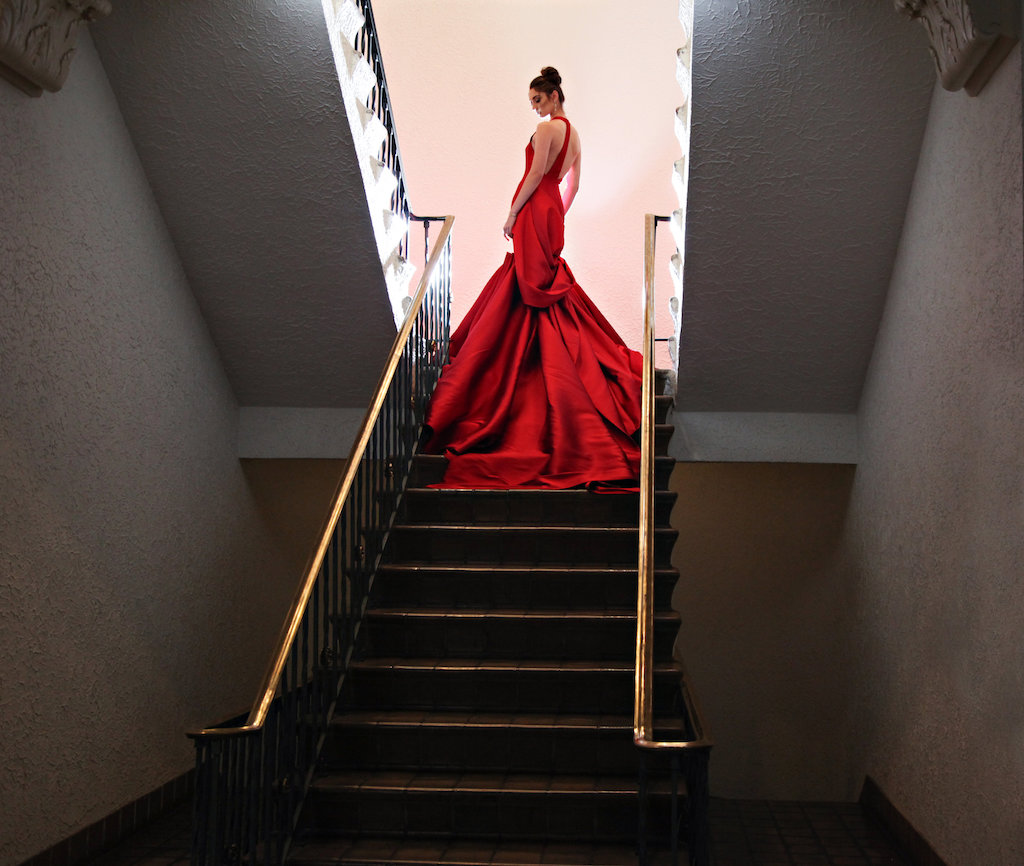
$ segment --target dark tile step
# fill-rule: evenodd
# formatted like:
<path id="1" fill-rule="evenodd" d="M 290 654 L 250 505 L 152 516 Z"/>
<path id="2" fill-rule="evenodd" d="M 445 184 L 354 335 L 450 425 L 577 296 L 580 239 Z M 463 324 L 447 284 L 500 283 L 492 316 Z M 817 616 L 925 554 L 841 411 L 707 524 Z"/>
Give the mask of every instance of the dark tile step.
<path id="1" fill-rule="evenodd" d="M 544 843 L 519 840 L 470 840 L 407 835 L 401 838 L 331 834 L 322 834 L 299 840 L 293 845 L 289 861 L 290 866 L 427 866 L 496 866 L 500 864 L 515 864 L 519 866 L 637 866 L 637 857 L 634 844 L 567 842 Z M 651 851 L 649 860 L 650 866 L 666 866 L 672 861 L 668 851 Z M 686 854 L 682 853 L 679 862 L 686 862 Z"/>
<path id="2" fill-rule="evenodd" d="M 636 564 L 600 569 L 570 566 L 550 567 L 435 565 L 391 563 L 380 566 L 374 583 L 372 603 L 386 607 L 406 606 L 424 608 L 513 608 L 526 609 L 571 608 L 582 600 L 589 606 L 635 611 L 637 587 Z M 678 571 L 666 567 L 655 573 L 655 608 L 670 609 L 672 591 L 678 579 Z"/>
<path id="3" fill-rule="evenodd" d="M 655 437 L 655 456 L 664 456 L 668 454 L 668 448 L 669 442 L 674 432 L 674 425 L 670 423 L 656 423 L 654 431 Z"/>
<path id="4" fill-rule="evenodd" d="M 439 610 L 427 611 L 405 608 L 375 608 L 366 612 L 360 634 L 359 656 L 466 658 L 633 660 L 635 656 L 636 618 L 634 611 L 617 612 L 584 610 L 539 611 L 533 610 Z M 672 610 L 655 615 L 654 658 L 670 658 L 680 618 Z"/>
<path id="5" fill-rule="evenodd" d="M 423 711 L 348 710 L 335 715 L 324 746 L 322 765 L 328 768 L 369 769 L 409 769 L 448 771 L 506 772 L 510 767 L 522 772 L 589 773 L 636 773 L 641 755 L 633 743 L 632 716 L 591 714 L 574 715 Z M 684 722 L 681 718 L 661 719 L 655 733 L 664 739 L 683 740 Z"/>
<path id="6" fill-rule="evenodd" d="M 415 488 L 405 492 L 399 519 L 403 523 L 502 525 L 589 525 L 635 527 L 638 521 L 640 497 L 635 493 L 605 494 L 579 490 L 454 490 Z M 657 491 L 655 501 L 655 518 L 658 525 L 667 526 L 677 494 L 667 491 Z"/>
<path id="7" fill-rule="evenodd" d="M 670 414 L 674 406 L 674 396 L 667 394 L 657 394 L 655 397 L 655 415 L 656 423 L 661 424 L 672 424 Z"/>
<path id="8" fill-rule="evenodd" d="M 399 524 L 392 528 L 384 555 L 387 562 L 409 562 L 459 564 L 547 565 L 558 564 L 597 566 L 635 564 L 637 560 L 638 534 L 636 528 L 598 527 L 573 527 L 542 525 L 505 527 L 485 527 L 470 525 Z M 678 533 L 671 528 L 656 528 L 654 534 L 654 553 L 656 565 L 670 567 L 671 551 Z"/>
<path id="9" fill-rule="evenodd" d="M 554 712 L 632 714 L 634 704 L 634 662 L 533 661 L 376 658 L 352 661 L 345 681 L 342 706 L 354 708 L 395 709 L 438 709 L 486 712 Z M 658 714 L 670 713 L 680 693 L 681 670 L 673 663 L 656 663 L 654 673 L 654 705 Z"/>
<path id="10" fill-rule="evenodd" d="M 307 796 L 306 827 L 313 830 L 374 835 L 424 834 L 437 837 L 533 840 L 612 841 L 632 842 L 635 838 L 638 807 L 637 774 L 577 775 L 510 773 L 437 773 L 399 770 L 389 771 L 357 771 L 332 772 L 314 779 Z M 649 782 L 651 824 L 666 824 L 670 784 L 667 778 L 655 778 Z"/>
<path id="11" fill-rule="evenodd" d="M 419 454 L 414 458 L 412 473 L 409 482 L 409 487 L 424 487 L 441 482 L 447 462 L 446 458 L 442 455 L 433 455 Z M 663 490 L 668 488 L 670 475 L 675 465 L 675 460 L 669 456 L 661 455 L 655 457 L 655 479 L 656 487 Z"/>

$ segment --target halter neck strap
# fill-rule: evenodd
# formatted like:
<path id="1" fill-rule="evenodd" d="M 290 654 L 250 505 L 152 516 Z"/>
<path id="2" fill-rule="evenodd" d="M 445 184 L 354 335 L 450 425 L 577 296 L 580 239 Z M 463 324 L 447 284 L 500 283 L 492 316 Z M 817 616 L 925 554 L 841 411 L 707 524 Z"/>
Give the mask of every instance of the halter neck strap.
<path id="1" fill-rule="evenodd" d="M 567 153 L 571 135 L 571 125 L 567 117 L 559 116 L 551 119 L 564 121 L 566 128 L 565 139 L 558 156 L 553 164 L 551 169 L 547 174 L 552 174 L 557 177 L 561 172 L 565 157 Z"/>

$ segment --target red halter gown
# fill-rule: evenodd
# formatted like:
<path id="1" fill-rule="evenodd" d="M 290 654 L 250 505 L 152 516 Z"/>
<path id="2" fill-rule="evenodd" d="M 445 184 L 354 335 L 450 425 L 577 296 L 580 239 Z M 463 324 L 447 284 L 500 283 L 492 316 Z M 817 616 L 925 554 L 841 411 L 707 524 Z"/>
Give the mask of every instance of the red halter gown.
<path id="1" fill-rule="evenodd" d="M 443 482 L 433 486 L 448 488 L 570 488 L 575 486 L 637 488 L 640 450 L 632 437 L 640 426 L 642 355 L 629 349 L 580 287 L 560 254 L 564 243 L 564 211 L 558 183 L 572 131 L 567 118 L 559 117 L 566 125 L 565 141 L 552 167 L 520 211 L 513 229 L 513 247 L 450 339 L 450 355 L 428 409 L 426 453 L 445 453 L 449 462 Z M 526 149 L 526 173 L 535 157 L 531 140 Z"/>

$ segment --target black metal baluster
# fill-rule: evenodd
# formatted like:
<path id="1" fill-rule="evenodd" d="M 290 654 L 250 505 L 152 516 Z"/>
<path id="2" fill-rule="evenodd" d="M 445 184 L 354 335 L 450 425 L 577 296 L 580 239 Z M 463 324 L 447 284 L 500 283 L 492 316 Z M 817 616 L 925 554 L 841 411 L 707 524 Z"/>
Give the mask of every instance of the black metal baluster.
<path id="1" fill-rule="evenodd" d="M 671 805 L 670 828 L 671 840 L 671 860 L 672 866 L 678 866 L 678 861 L 680 830 L 679 788 L 680 776 L 680 757 L 677 751 L 673 750 L 670 757 L 671 777 L 671 789 L 670 793 Z"/>
<path id="2" fill-rule="evenodd" d="M 638 780 L 638 824 L 637 847 L 638 862 L 639 866 L 647 866 L 647 830 L 648 808 L 648 773 L 646 756 L 642 751 L 639 755 Z"/>
<path id="3" fill-rule="evenodd" d="M 195 800 L 193 862 L 198 866 L 280 866 L 285 860 L 300 805 L 317 760 L 317 750 L 338 695 L 342 675 L 367 598 L 373 571 L 383 555 L 383 546 L 408 479 L 418 441 L 418 427 L 447 351 L 449 305 L 450 239 L 444 245 L 410 329 L 409 338 L 395 362 L 394 375 L 365 448 L 350 476 L 348 497 L 325 548 L 319 571 L 310 577 L 308 604 L 299 617 L 294 639 L 285 652 L 276 692 L 260 729 L 220 735 L 197 734 L 197 788 Z"/>

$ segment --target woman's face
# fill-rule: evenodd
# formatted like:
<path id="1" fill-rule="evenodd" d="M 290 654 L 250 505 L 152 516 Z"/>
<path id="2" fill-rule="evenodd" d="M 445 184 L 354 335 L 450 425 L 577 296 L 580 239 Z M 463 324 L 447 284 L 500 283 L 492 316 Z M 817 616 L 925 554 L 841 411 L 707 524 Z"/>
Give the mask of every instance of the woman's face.
<path id="1" fill-rule="evenodd" d="M 554 99 L 554 90 L 551 95 L 531 89 L 529 91 L 529 100 L 532 108 L 542 117 L 548 116 L 557 108 L 557 104 Z"/>

